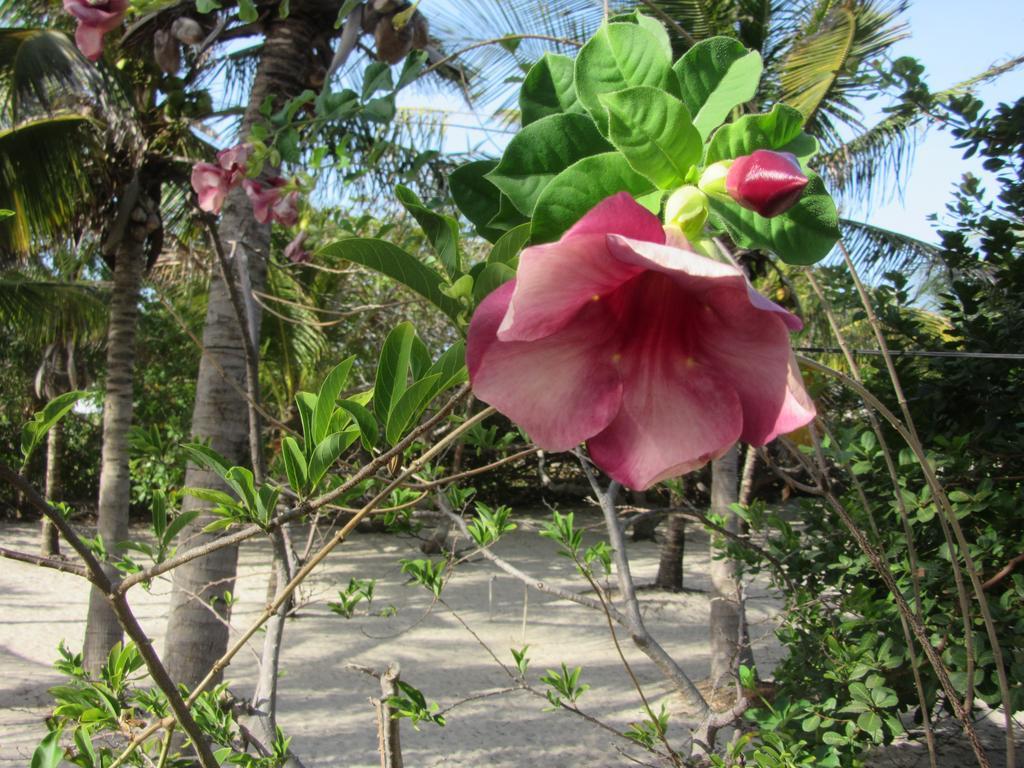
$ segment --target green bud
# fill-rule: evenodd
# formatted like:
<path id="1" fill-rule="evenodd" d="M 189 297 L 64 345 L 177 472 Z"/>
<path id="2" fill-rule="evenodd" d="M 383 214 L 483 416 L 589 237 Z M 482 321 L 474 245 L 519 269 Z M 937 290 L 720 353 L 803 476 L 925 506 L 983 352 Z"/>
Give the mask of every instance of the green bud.
<path id="1" fill-rule="evenodd" d="M 708 195 L 729 197 L 726 187 L 726 179 L 729 169 L 732 164 L 733 160 L 724 160 L 712 164 L 706 168 L 702 174 L 698 183 L 698 188 Z"/>
<path id="2" fill-rule="evenodd" d="M 708 198 L 702 191 L 693 186 L 683 186 L 674 191 L 666 202 L 665 213 L 665 225 L 678 227 L 688 238 L 693 238 L 701 233 L 708 214 Z"/>
<path id="3" fill-rule="evenodd" d="M 453 299 L 468 298 L 472 295 L 474 284 L 474 278 L 468 274 L 464 274 L 451 285 L 441 289 L 442 293 Z"/>

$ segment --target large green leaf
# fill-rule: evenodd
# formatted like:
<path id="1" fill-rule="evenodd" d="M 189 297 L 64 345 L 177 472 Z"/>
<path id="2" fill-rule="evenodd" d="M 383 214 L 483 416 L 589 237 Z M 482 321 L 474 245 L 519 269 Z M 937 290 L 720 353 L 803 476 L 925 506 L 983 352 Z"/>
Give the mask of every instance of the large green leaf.
<path id="1" fill-rule="evenodd" d="M 397 184 L 395 191 L 397 199 L 417 221 L 424 231 L 444 269 L 454 281 L 461 273 L 461 256 L 459 248 L 459 227 L 457 221 L 449 216 L 430 210 L 410 188 Z"/>
<path id="2" fill-rule="evenodd" d="M 479 160 L 462 165 L 449 174 L 448 181 L 453 200 L 461 212 L 475 227 L 478 234 L 493 243 L 500 237 L 504 230 L 493 227 L 488 223 L 499 213 L 500 201 L 500 191 L 484 176 L 498 165 L 498 160 Z"/>
<path id="3" fill-rule="evenodd" d="M 705 162 L 709 164 L 721 160 L 732 159 L 749 154 L 759 149 L 767 149 L 792 152 L 806 169 L 807 161 L 816 154 L 818 146 L 816 139 L 803 131 L 804 119 L 800 112 L 784 104 L 776 104 L 770 113 L 746 115 L 729 124 L 724 125 L 716 131 L 708 146 Z"/>
<path id="4" fill-rule="evenodd" d="M 317 445 L 309 462 L 308 477 L 308 485 L 311 493 L 315 491 L 326 473 L 342 453 L 354 443 L 359 437 L 360 433 L 359 429 L 354 428 L 337 433 L 332 433 Z"/>
<path id="5" fill-rule="evenodd" d="M 407 388 L 412 358 L 412 352 L 416 333 L 411 323 L 403 322 L 396 326 L 389 334 L 382 347 L 376 374 L 373 402 L 373 410 L 379 420 L 386 425 L 390 411 Z"/>
<path id="6" fill-rule="evenodd" d="M 653 183 L 634 171 L 620 152 L 609 152 L 582 159 L 558 175 L 545 189 L 538 201 L 534 214 L 531 231 L 531 238 L 534 243 L 542 243 L 556 240 L 586 213 L 604 199 L 619 192 L 625 191 L 637 197 L 653 192 Z"/>
<path id="7" fill-rule="evenodd" d="M 23 426 L 21 434 L 21 447 L 23 462 L 27 463 L 33 452 L 47 434 L 87 393 L 82 391 L 73 391 L 59 395 L 49 402 L 39 411 L 34 414 L 32 419 Z"/>
<path id="8" fill-rule="evenodd" d="M 555 114 L 541 119 L 523 128 L 509 143 L 497 167 L 485 177 L 502 191 L 524 215 L 531 215 L 537 200 L 544 188 L 561 172 L 580 159 L 611 150 L 612 146 L 604 139 L 591 118 L 584 114 Z"/>
<path id="9" fill-rule="evenodd" d="M 487 262 L 499 262 L 507 265 L 513 269 L 517 267 L 519 254 L 530 238 L 530 223 L 525 223 L 505 232 L 494 245 L 487 258 Z"/>
<path id="10" fill-rule="evenodd" d="M 609 109 L 611 141 L 622 153 L 633 169 L 648 178 L 660 189 L 671 189 L 682 185 L 696 163 L 700 160 L 703 150 L 703 140 L 692 124 L 689 111 L 681 101 L 663 91 L 644 85 L 601 96 L 601 101 Z"/>
<path id="11" fill-rule="evenodd" d="M 439 378 L 432 393 L 431 398 L 447 389 L 465 381 L 468 376 L 465 363 L 465 342 L 458 341 L 446 350 L 430 368 L 426 375 L 438 374 Z"/>
<path id="12" fill-rule="evenodd" d="M 771 218 L 766 218 L 731 201 L 710 197 L 711 218 L 713 223 L 726 229 L 739 247 L 765 249 L 774 253 L 787 263 L 803 265 L 813 264 L 826 256 L 839 239 L 838 217 L 834 202 L 817 175 L 809 173 L 809 182 L 799 202 L 785 213 Z"/>
<path id="13" fill-rule="evenodd" d="M 65 754 L 64 750 L 60 744 L 61 730 L 55 730 L 48 733 L 41 741 L 34 751 L 30 764 L 30 768 L 58 768 L 62 761 Z"/>
<path id="14" fill-rule="evenodd" d="M 296 440 L 290 436 L 285 436 L 282 441 L 281 449 L 286 473 L 289 483 L 294 491 L 301 496 L 305 493 L 307 484 L 307 463 L 304 455 Z"/>
<path id="15" fill-rule="evenodd" d="M 523 224 L 529 220 L 527 216 L 520 211 L 507 195 L 501 193 L 498 213 L 490 220 L 489 225 L 492 228 L 503 233 Z"/>
<path id="16" fill-rule="evenodd" d="M 339 406 L 347 412 L 359 426 L 361 440 L 365 449 L 369 452 L 375 445 L 379 436 L 379 432 L 377 422 L 373 414 L 363 405 L 350 399 L 339 402 Z"/>
<path id="17" fill-rule="evenodd" d="M 576 60 L 575 69 L 575 81 L 578 98 L 595 119 L 601 131 L 607 131 L 609 114 L 600 100 L 600 94 L 610 93 L 631 87 L 645 85 L 665 90 L 674 95 L 679 95 L 678 82 L 672 71 L 670 56 L 651 33 L 637 24 L 625 23 L 613 23 L 602 26 L 590 41 L 583 46 Z"/>
<path id="18" fill-rule="evenodd" d="M 574 63 L 571 59 L 563 55 L 547 52 L 532 66 L 527 74 L 520 92 L 519 101 L 523 127 L 550 115 L 584 111 L 578 101 L 574 84 Z"/>
<path id="19" fill-rule="evenodd" d="M 763 67 L 760 53 L 749 51 L 736 39 L 724 37 L 714 37 L 697 43 L 673 66 L 681 87 L 682 99 L 694 117 L 693 123 L 704 139 L 727 118 L 732 109 L 752 99 L 757 91 Z"/>
<path id="20" fill-rule="evenodd" d="M 461 305 L 441 291 L 444 281 L 440 275 L 400 248 L 386 241 L 368 238 L 346 238 L 329 244 L 320 249 L 321 254 L 353 262 L 387 275 L 424 297 L 457 323 L 461 310 Z"/>
<path id="21" fill-rule="evenodd" d="M 315 444 L 326 437 L 336 405 L 339 396 L 348 380 L 355 357 L 350 356 L 335 367 L 327 376 L 322 384 L 315 404 L 312 422 L 313 433 L 310 438 Z"/>
<path id="22" fill-rule="evenodd" d="M 490 293 L 504 283 L 515 277 L 515 270 L 507 264 L 497 261 L 486 263 L 476 276 L 473 288 L 473 295 L 474 303 L 479 304 Z"/>
<path id="23" fill-rule="evenodd" d="M 655 18 L 641 14 L 638 9 L 628 13 L 618 14 L 608 19 L 608 23 L 626 23 L 638 25 L 650 34 L 671 60 L 673 53 L 671 40 L 664 25 Z"/>

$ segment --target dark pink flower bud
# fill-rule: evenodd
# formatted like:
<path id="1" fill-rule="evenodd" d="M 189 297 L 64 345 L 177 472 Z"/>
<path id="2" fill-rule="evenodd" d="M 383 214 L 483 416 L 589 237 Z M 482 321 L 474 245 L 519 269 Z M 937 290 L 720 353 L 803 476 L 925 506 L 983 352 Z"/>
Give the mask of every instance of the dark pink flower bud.
<path id="1" fill-rule="evenodd" d="M 198 195 L 199 205 L 202 210 L 212 213 L 219 213 L 230 188 L 229 175 L 222 167 L 209 163 L 201 162 L 195 164 L 192 169 L 191 182 L 193 188 Z"/>
<path id="2" fill-rule="evenodd" d="M 75 17 L 78 22 L 75 38 L 78 46 L 83 55 L 91 61 L 97 61 L 102 55 L 103 38 L 105 34 L 120 26 L 128 5 L 128 0 L 63 0 L 63 8 Z"/>
<path id="3" fill-rule="evenodd" d="M 735 159 L 729 168 L 726 180 L 726 192 L 739 204 L 765 217 L 773 217 L 786 211 L 798 201 L 808 181 L 796 157 L 792 153 L 767 150 L 757 150 L 751 154 Z"/>
<path id="4" fill-rule="evenodd" d="M 284 251 L 285 257 L 290 261 L 297 264 L 306 263 L 311 260 L 311 254 L 304 249 L 304 244 L 308 236 L 305 231 L 301 231 L 296 236 L 286 247 Z"/>

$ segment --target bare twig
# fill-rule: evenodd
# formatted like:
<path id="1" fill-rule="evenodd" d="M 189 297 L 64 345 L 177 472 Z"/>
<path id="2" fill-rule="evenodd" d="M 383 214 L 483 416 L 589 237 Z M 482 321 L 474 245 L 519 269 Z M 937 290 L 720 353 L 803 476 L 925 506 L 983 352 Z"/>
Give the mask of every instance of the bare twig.
<path id="1" fill-rule="evenodd" d="M 84 578 L 89 578 L 87 569 L 80 565 L 61 558 L 35 555 L 0 547 L 0 557 L 72 574 Z"/>

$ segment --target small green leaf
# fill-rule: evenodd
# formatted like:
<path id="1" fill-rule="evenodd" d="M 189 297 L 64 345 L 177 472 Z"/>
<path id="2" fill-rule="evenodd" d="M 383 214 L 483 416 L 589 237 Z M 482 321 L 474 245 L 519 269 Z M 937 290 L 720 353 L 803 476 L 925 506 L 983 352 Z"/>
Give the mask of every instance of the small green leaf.
<path id="1" fill-rule="evenodd" d="M 574 62 L 566 56 L 547 52 L 531 67 L 523 83 L 519 97 L 519 103 L 524 127 L 542 118 L 557 114 L 583 112 L 583 108 L 578 101 L 574 84 Z"/>
<path id="2" fill-rule="evenodd" d="M 530 223 L 524 223 L 505 232 L 494 245 L 487 258 L 487 262 L 496 262 L 505 264 L 513 269 L 517 267 L 519 254 L 529 241 L 530 235 Z"/>
<path id="3" fill-rule="evenodd" d="M 797 204 L 783 214 L 768 219 L 733 202 L 710 197 L 709 201 L 712 221 L 716 226 L 725 227 L 738 247 L 770 250 L 788 264 L 807 265 L 817 262 L 829 253 L 839 238 L 838 218 L 834 202 L 817 175 L 809 173 L 809 182 Z"/>
<path id="4" fill-rule="evenodd" d="M 527 126 L 511 139 L 497 167 L 485 177 L 502 191 L 523 214 L 530 216 L 543 189 L 561 172 L 582 158 L 609 151 L 613 148 L 602 136 L 591 118 L 584 114 L 555 114 L 541 119 Z"/>
<path id="5" fill-rule="evenodd" d="M 477 276 L 473 289 L 473 295 L 474 303 L 479 304 L 489 294 L 501 285 L 515 277 L 515 270 L 506 264 L 499 262 L 490 262 L 485 264 L 483 268 Z"/>
<path id="6" fill-rule="evenodd" d="M 21 447 L 23 462 L 27 462 L 36 448 L 47 434 L 87 393 L 82 391 L 71 391 L 57 396 L 34 414 L 32 419 L 23 426 L 21 434 Z"/>
<path id="7" fill-rule="evenodd" d="M 162 537 L 162 542 L 166 547 L 172 542 L 177 535 L 199 515 L 199 510 L 191 510 L 180 514 L 171 521 Z"/>
<path id="8" fill-rule="evenodd" d="M 732 109 L 752 99 L 757 91 L 763 67 L 760 53 L 749 51 L 736 39 L 724 37 L 713 37 L 700 42 L 688 50 L 673 66 L 681 87 L 682 99 L 694 117 L 693 123 L 704 140 L 727 118 Z"/>
<path id="9" fill-rule="evenodd" d="M 350 414 L 357 424 L 359 428 L 362 444 L 367 451 L 371 451 L 378 439 L 379 433 L 377 422 L 373 414 L 364 405 L 350 399 L 339 402 L 339 406 Z"/>
<path id="10" fill-rule="evenodd" d="M 205 445 L 197 443 L 183 444 L 182 447 L 194 463 L 202 467 L 209 469 L 219 476 L 225 478 L 231 466 L 227 459 L 222 456 L 214 450 Z"/>
<path id="11" fill-rule="evenodd" d="M 30 763 L 30 768 L 58 768 L 64 756 L 64 751 L 59 744 L 61 734 L 60 730 L 50 731 L 41 741 L 35 750 Z"/>
<path id="12" fill-rule="evenodd" d="M 381 351 L 376 374 L 373 403 L 373 411 L 382 423 L 387 424 L 389 415 L 395 404 L 407 389 L 415 331 L 411 323 L 403 322 L 396 326 L 387 337 Z"/>
<path id="13" fill-rule="evenodd" d="M 393 84 L 390 64 L 382 61 L 374 61 L 367 66 L 364 72 L 361 97 L 364 101 L 374 94 L 379 91 L 388 91 L 393 89 Z"/>
<path id="14" fill-rule="evenodd" d="M 577 56 L 575 67 L 575 84 L 579 100 L 591 114 L 603 132 L 607 132 L 608 120 L 607 110 L 600 100 L 600 95 L 636 86 L 649 86 L 666 91 L 672 95 L 679 95 L 679 84 L 672 71 L 670 55 L 653 35 L 640 25 L 628 23 L 613 23 L 602 26 L 590 41 L 585 44 Z"/>
<path id="15" fill-rule="evenodd" d="M 6 219 L 15 215 L 14 211 L 8 209 L 0 208 L 0 220 Z"/>
<path id="16" fill-rule="evenodd" d="M 317 445 L 309 462 L 308 475 L 308 482 L 310 493 L 315 492 L 324 476 L 340 455 L 352 445 L 360 437 L 360 431 L 356 428 L 337 433 L 332 433 Z"/>
<path id="17" fill-rule="evenodd" d="M 339 397 L 348 380 L 355 358 L 354 356 L 350 356 L 337 365 L 327 376 L 321 386 L 314 409 L 312 422 L 313 430 L 311 438 L 314 443 L 320 442 L 328 434 L 328 430 Z"/>
<path id="18" fill-rule="evenodd" d="M 490 226 L 489 222 L 499 213 L 501 192 L 484 176 L 498 165 L 498 160 L 480 160 L 464 164 L 449 174 L 448 181 L 453 200 L 461 212 L 475 227 L 478 234 L 491 242 L 496 241 L 502 234 L 504 230 Z"/>
<path id="19" fill-rule="evenodd" d="M 304 438 L 303 445 L 304 452 L 308 459 L 311 454 L 312 450 L 316 443 L 315 434 L 315 411 L 318 401 L 318 397 L 311 393 L 300 391 L 294 397 L 299 414 Z"/>
<path id="20" fill-rule="evenodd" d="M 428 209 L 411 189 L 402 185 L 396 185 L 395 194 L 399 201 L 421 226 L 445 270 L 452 279 L 456 279 L 461 273 L 461 255 L 459 249 L 459 228 L 456 220 L 448 216 Z"/>
<path id="21" fill-rule="evenodd" d="M 633 169 L 648 178 L 660 189 L 673 189 L 685 183 L 692 168 L 700 159 L 703 152 L 703 140 L 691 122 L 690 113 L 681 101 L 655 88 L 641 86 L 601 96 L 601 101 L 610 112 L 610 140 L 622 153 Z"/>
<path id="22" fill-rule="evenodd" d="M 410 52 L 407 57 L 404 63 L 397 82 L 395 85 L 396 92 L 409 85 L 419 77 L 428 59 L 428 52 L 416 49 Z"/>
<path id="23" fill-rule="evenodd" d="M 258 13 L 253 0 L 238 0 L 238 16 L 239 20 L 245 23 L 250 23 L 256 21 L 258 18 Z"/>
<path id="24" fill-rule="evenodd" d="M 530 237 L 534 243 L 542 243 L 556 240 L 585 214 L 604 199 L 619 192 L 625 191 L 636 197 L 652 192 L 652 183 L 634 171 L 620 152 L 610 152 L 585 158 L 577 162 L 558 175 L 545 189 L 538 200 L 534 215 Z"/>
<path id="25" fill-rule="evenodd" d="M 290 436 L 285 436 L 282 441 L 281 447 L 287 478 L 292 489 L 301 496 L 305 493 L 307 482 L 307 463 L 304 455 L 296 440 Z"/>
<path id="26" fill-rule="evenodd" d="M 818 147 L 816 139 L 803 131 L 804 118 L 796 109 L 777 103 L 769 113 L 746 115 L 731 123 L 722 126 L 714 135 L 709 143 L 705 163 L 710 164 L 721 160 L 732 159 L 749 154 L 760 149 L 792 152 L 806 169 L 806 162 L 817 153 Z"/>
<path id="27" fill-rule="evenodd" d="M 325 256 L 347 260 L 374 270 L 394 279 L 424 297 L 457 324 L 462 309 L 458 302 L 444 295 L 440 289 L 444 282 L 440 275 L 400 248 L 384 240 L 365 238 L 346 238 L 326 245 L 318 251 Z"/>
<path id="28" fill-rule="evenodd" d="M 386 421 L 386 439 L 392 445 L 397 444 L 410 426 L 417 419 L 428 404 L 438 382 L 441 378 L 441 374 L 431 374 L 415 382 L 405 390 L 391 408 Z"/>

